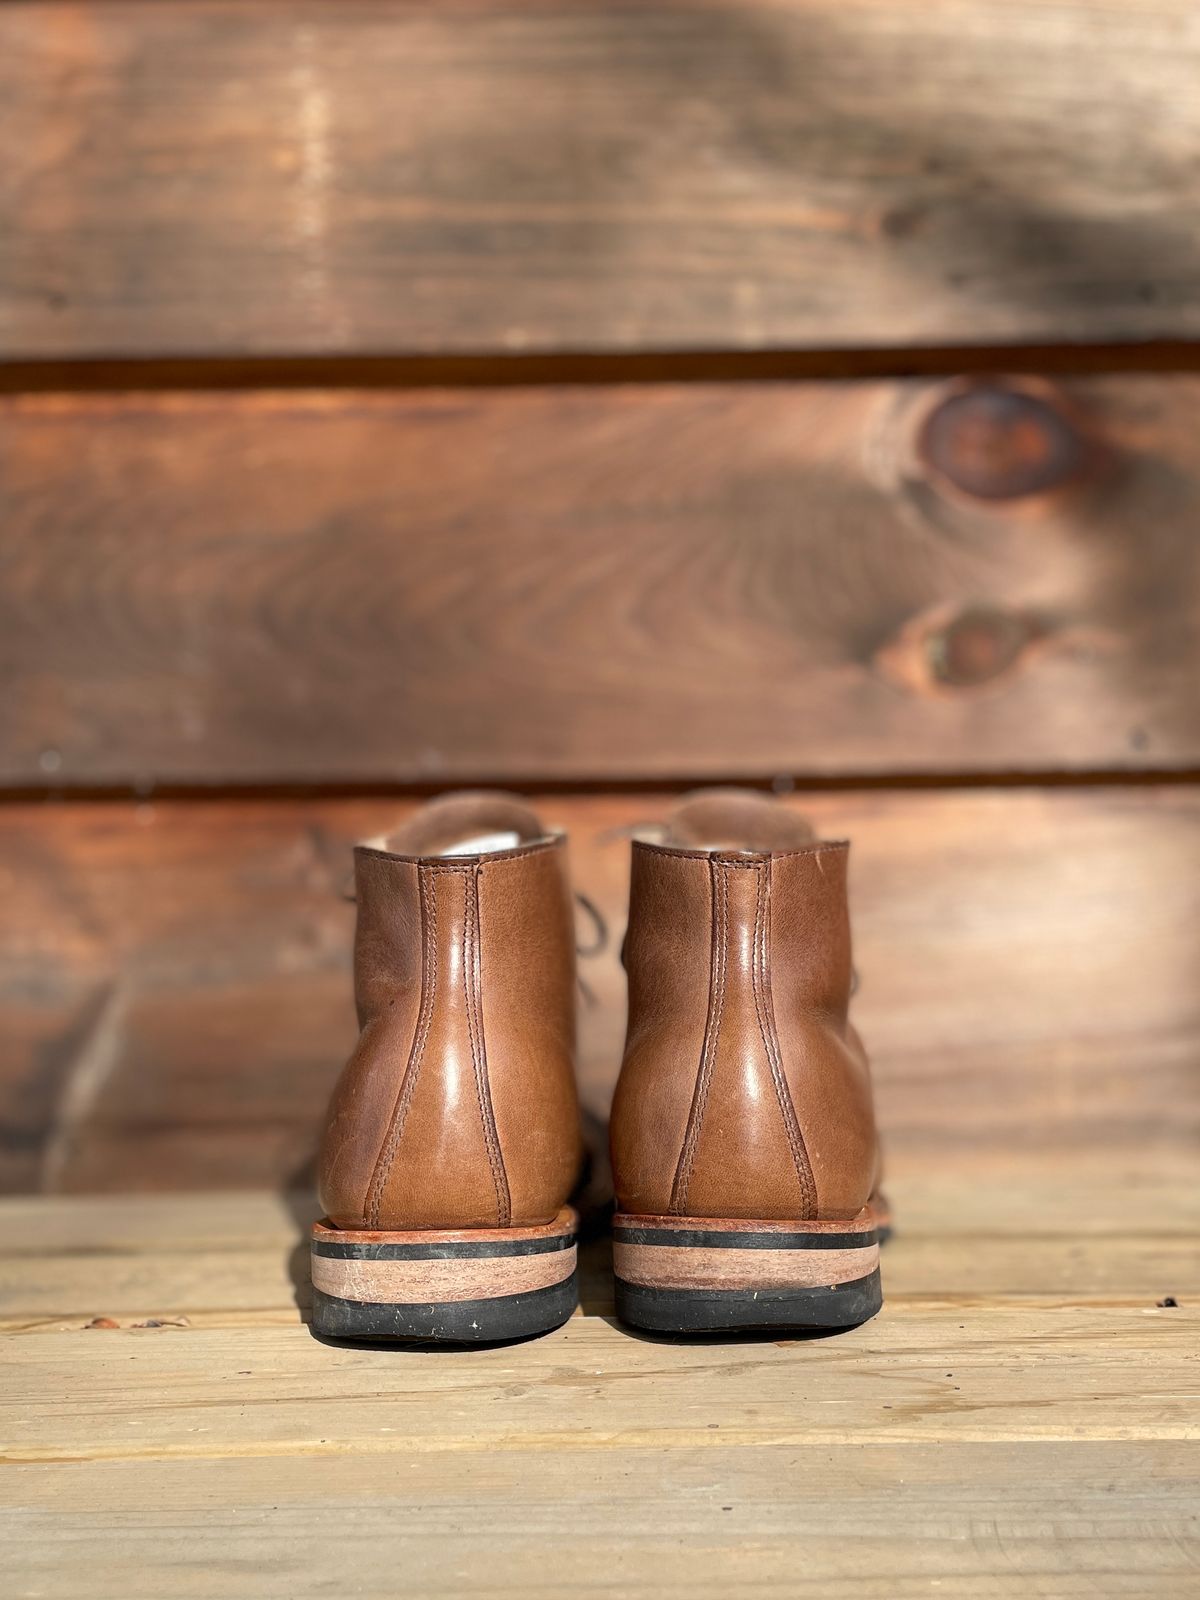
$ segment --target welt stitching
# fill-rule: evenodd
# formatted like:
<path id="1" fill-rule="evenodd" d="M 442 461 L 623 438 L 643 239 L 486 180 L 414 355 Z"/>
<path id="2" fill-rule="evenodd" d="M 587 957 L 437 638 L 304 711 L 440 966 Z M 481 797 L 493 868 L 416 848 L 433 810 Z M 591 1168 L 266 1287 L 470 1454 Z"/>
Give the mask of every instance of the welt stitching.
<path id="1" fill-rule="evenodd" d="M 699 1136 L 711 1083 L 724 1006 L 727 954 L 727 883 L 716 862 L 709 862 L 712 893 L 712 940 L 710 960 L 710 1002 L 696 1083 L 683 1147 L 677 1169 L 671 1203 L 674 1213 L 681 1214 L 685 1210 Z"/>
<path id="2" fill-rule="evenodd" d="M 498 1226 L 507 1226 L 511 1217 L 511 1198 L 496 1130 L 487 1074 L 486 1047 L 478 1001 L 479 971 L 479 911 L 478 884 L 480 868 L 476 866 L 464 872 L 463 977 L 469 1039 L 484 1137 L 496 1195 Z"/>
<path id="3" fill-rule="evenodd" d="M 373 1229 L 378 1227 L 383 1194 L 390 1176 L 418 1078 L 431 1021 L 437 969 L 437 938 L 436 897 L 427 874 L 418 868 L 419 897 L 422 917 L 422 981 L 417 1024 L 405 1072 L 393 1111 L 386 1140 L 380 1152 L 368 1196 L 366 1220 Z"/>
<path id="4" fill-rule="evenodd" d="M 767 950 L 769 924 L 766 912 L 769 866 L 756 867 L 757 885 L 752 982 L 757 1017 L 804 1205 L 807 1212 L 814 1215 L 817 1208 L 815 1186 L 808 1156 L 780 1059 L 769 986 L 770 981 Z"/>

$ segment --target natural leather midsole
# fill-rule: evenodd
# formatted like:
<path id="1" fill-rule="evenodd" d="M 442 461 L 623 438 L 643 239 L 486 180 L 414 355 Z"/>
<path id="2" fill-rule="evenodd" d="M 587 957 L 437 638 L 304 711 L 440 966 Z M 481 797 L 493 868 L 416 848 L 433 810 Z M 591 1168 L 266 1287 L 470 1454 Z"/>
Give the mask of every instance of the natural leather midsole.
<path id="1" fill-rule="evenodd" d="M 387 1231 L 339 1229 L 323 1221 L 314 1225 L 311 1252 L 312 1284 L 317 1291 L 343 1300 L 381 1304 L 446 1303 L 504 1297 L 551 1288 L 570 1279 L 576 1268 L 576 1213 L 566 1207 L 551 1224 L 524 1228 Z"/>
<path id="2" fill-rule="evenodd" d="M 798 1224 L 734 1220 L 723 1224 L 714 1219 L 620 1215 L 614 1221 L 613 1265 L 616 1277 L 630 1284 L 669 1289 L 756 1290 L 832 1287 L 865 1278 L 879 1267 L 879 1244 L 873 1218 L 867 1213 L 850 1221 Z"/>
<path id="3" fill-rule="evenodd" d="M 865 1277 L 879 1266 L 878 1245 L 848 1251 L 746 1251 L 648 1246 L 614 1245 L 614 1272 L 623 1281 L 654 1287 L 745 1289 L 833 1286 Z"/>
<path id="4" fill-rule="evenodd" d="M 576 1247 L 571 1245 L 560 1251 L 536 1255 L 430 1260 L 371 1260 L 335 1258 L 314 1253 L 312 1260 L 312 1283 L 321 1292 L 346 1300 L 379 1303 L 449 1302 L 500 1297 L 549 1288 L 569 1278 L 576 1269 Z"/>

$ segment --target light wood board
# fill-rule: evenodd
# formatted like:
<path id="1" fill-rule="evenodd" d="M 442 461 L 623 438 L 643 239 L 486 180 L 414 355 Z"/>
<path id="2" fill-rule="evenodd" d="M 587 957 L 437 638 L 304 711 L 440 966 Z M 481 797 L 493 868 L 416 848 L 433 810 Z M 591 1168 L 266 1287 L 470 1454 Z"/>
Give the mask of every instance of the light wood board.
<path id="1" fill-rule="evenodd" d="M 0 1485 L 5 1593 L 18 1598 L 393 1595 L 399 1573 L 406 1596 L 554 1596 L 573 1588 L 603 1597 L 829 1594 L 832 1588 L 872 1597 L 1194 1595 L 1200 1410 L 1196 1402 L 1200 1289 L 1194 1168 L 1184 1162 L 1117 1168 L 1069 1157 L 1059 1164 L 1014 1163 L 1004 1177 L 981 1182 L 949 1167 L 894 1182 L 900 1230 L 884 1256 L 886 1310 L 865 1328 L 825 1339 L 756 1338 L 679 1343 L 633 1337 L 613 1323 L 602 1246 L 590 1248 L 582 1310 L 560 1332 L 524 1345 L 472 1353 L 331 1348 L 308 1335 L 299 1240 L 312 1203 L 253 1193 L 205 1197 L 6 1200 L 0 1207 Z"/>

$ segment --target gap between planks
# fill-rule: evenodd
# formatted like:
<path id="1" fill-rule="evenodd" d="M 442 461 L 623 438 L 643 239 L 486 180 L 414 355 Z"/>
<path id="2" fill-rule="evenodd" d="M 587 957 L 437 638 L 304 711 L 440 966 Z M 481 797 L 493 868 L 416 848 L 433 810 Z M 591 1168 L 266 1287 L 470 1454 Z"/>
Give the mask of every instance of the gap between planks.
<path id="1" fill-rule="evenodd" d="M 1009 374 L 1015 371 L 1037 371 L 1058 376 L 1200 372 L 1200 339 L 1161 339 L 1114 343 L 973 345 L 761 350 L 644 350 L 608 353 L 568 350 L 538 354 L 447 355 L 439 357 L 391 355 L 294 355 L 73 359 L 0 361 L 0 394 L 246 391 L 284 389 L 379 389 L 611 386 L 637 384 L 838 380 Z"/>

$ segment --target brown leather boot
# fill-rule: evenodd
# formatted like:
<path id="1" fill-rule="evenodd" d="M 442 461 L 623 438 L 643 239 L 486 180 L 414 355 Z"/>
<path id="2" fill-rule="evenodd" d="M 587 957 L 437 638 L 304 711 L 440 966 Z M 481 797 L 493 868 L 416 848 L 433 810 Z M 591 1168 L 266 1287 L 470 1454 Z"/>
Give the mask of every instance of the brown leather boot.
<path id="1" fill-rule="evenodd" d="M 629 1029 L 610 1131 L 615 1185 L 614 1259 L 617 1312 L 629 1323 L 652 1330 L 680 1332 L 758 1327 L 840 1327 L 860 1323 L 880 1309 L 878 1151 L 868 1065 L 861 1041 L 846 1017 L 852 979 L 846 887 L 847 844 L 817 841 L 805 822 L 781 803 L 747 791 L 707 791 L 685 799 L 671 817 L 660 842 L 635 841 L 626 954 L 629 982 Z"/>
<path id="2" fill-rule="evenodd" d="M 486 1341 L 543 1333 L 561 1324 L 576 1306 L 576 1214 L 566 1203 L 579 1172 L 582 1151 L 573 1061 L 575 1024 L 573 913 L 563 836 L 547 830 L 527 804 L 505 794 L 459 794 L 432 802 L 392 836 L 356 848 L 355 988 L 361 1035 L 333 1095 L 321 1150 L 319 1187 L 327 1217 L 312 1230 L 313 1327 L 319 1334 L 357 1338 Z"/>

